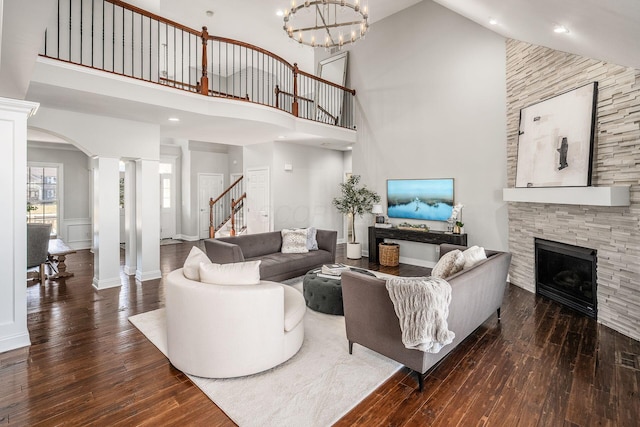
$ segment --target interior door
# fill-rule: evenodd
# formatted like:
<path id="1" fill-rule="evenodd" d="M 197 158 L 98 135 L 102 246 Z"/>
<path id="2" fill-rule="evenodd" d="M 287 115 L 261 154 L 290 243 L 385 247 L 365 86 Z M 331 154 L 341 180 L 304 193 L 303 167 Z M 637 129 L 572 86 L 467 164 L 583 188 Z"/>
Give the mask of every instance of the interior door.
<path id="1" fill-rule="evenodd" d="M 210 198 L 216 198 L 221 194 L 224 189 L 223 184 L 224 181 L 223 174 L 216 174 L 202 173 L 198 175 L 198 211 L 199 225 L 198 227 L 200 239 L 209 238 L 209 217 L 209 202 Z"/>
<path id="2" fill-rule="evenodd" d="M 269 192 L 270 184 L 268 168 L 247 169 L 246 183 L 247 203 L 247 233 L 252 234 L 270 231 L 271 227 L 270 212 L 270 196 Z"/>
<path id="3" fill-rule="evenodd" d="M 173 238 L 176 234 L 176 203 L 175 186 L 174 161 L 165 162 L 161 160 L 159 167 L 159 171 L 161 224 L 160 239 Z"/>

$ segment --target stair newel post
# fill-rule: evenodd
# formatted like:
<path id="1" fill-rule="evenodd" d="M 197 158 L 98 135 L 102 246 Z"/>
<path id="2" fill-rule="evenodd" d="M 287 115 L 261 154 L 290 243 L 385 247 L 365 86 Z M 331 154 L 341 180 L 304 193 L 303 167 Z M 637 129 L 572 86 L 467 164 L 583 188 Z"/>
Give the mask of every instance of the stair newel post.
<path id="1" fill-rule="evenodd" d="M 275 90 L 274 88 L 275 96 L 275 106 L 278 110 L 279 108 L 279 94 L 280 92 L 279 85 L 275 85 Z"/>
<path id="2" fill-rule="evenodd" d="M 210 210 L 209 215 L 209 223 L 210 221 L 209 230 L 209 238 L 215 238 L 214 216 L 213 209 L 214 203 L 213 198 L 210 198 L 209 205 Z"/>
<path id="3" fill-rule="evenodd" d="M 293 96 L 292 109 L 291 113 L 296 117 L 298 117 L 298 92 L 297 87 L 298 71 L 298 67 L 297 63 L 294 63 L 293 74 Z"/>
<path id="4" fill-rule="evenodd" d="M 200 84 L 200 92 L 204 95 L 208 95 L 209 89 L 207 67 L 207 45 L 209 37 L 208 31 L 206 26 L 203 26 L 201 35 L 202 41 L 202 74 Z"/>
<path id="5" fill-rule="evenodd" d="M 230 233 L 231 237 L 236 235 L 235 224 L 235 207 L 236 203 L 234 198 L 232 198 L 231 201 L 231 228 Z"/>

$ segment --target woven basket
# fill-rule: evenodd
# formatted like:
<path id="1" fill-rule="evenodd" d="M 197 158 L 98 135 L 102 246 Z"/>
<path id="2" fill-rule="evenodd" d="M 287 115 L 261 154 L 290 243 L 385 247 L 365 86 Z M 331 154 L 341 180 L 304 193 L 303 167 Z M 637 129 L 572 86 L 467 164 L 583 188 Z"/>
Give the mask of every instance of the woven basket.
<path id="1" fill-rule="evenodd" d="M 379 263 L 384 266 L 398 266 L 399 262 L 399 245 L 395 243 L 379 243 Z"/>

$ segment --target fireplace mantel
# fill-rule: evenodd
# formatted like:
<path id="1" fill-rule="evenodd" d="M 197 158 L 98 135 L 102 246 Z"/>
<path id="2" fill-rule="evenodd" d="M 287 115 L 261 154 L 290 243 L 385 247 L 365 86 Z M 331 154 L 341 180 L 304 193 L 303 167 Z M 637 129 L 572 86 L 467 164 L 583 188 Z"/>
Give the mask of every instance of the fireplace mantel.
<path id="1" fill-rule="evenodd" d="M 503 188 L 503 200 L 510 202 L 520 202 L 573 205 L 608 206 L 612 207 L 621 206 L 630 206 L 630 201 L 629 186 L 601 186 L 597 187 L 565 187 L 543 188 Z"/>

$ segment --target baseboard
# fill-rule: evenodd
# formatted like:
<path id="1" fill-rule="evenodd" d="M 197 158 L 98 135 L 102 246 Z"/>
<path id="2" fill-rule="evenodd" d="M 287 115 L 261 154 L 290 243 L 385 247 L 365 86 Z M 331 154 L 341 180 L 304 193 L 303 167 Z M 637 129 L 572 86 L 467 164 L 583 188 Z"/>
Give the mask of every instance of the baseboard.
<path id="1" fill-rule="evenodd" d="M 419 266 L 423 267 L 432 268 L 436 265 L 436 262 L 420 259 L 409 258 L 400 256 L 399 258 L 399 262 L 403 264 L 406 264 Z"/>
<path id="2" fill-rule="evenodd" d="M 123 268 L 124 273 L 129 276 L 134 276 L 136 273 L 136 266 L 131 266 L 125 265 Z"/>
<path id="3" fill-rule="evenodd" d="M 180 234 L 179 234 L 177 235 L 176 235 L 175 239 L 179 240 L 190 241 L 197 241 L 201 239 L 197 236 L 192 236 Z"/>
<path id="4" fill-rule="evenodd" d="M 121 286 L 121 282 L 120 277 L 99 280 L 94 277 L 93 280 L 93 287 L 97 290 L 102 290 Z"/>
<path id="5" fill-rule="evenodd" d="M 31 343 L 28 331 L 25 333 L 23 333 L 16 335 L 0 338 L 0 353 L 12 350 L 30 346 Z"/>
<path id="6" fill-rule="evenodd" d="M 137 270 L 135 274 L 135 279 L 138 281 L 142 282 L 150 280 L 154 280 L 162 278 L 162 274 L 160 270 L 151 271 L 145 272 L 144 273 L 138 270 Z"/>

